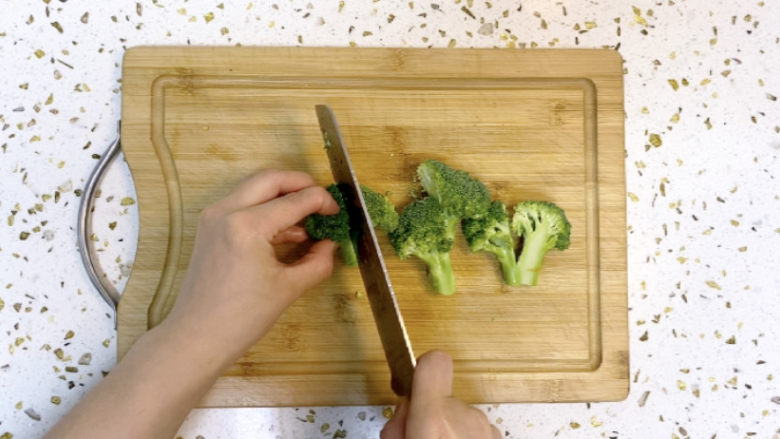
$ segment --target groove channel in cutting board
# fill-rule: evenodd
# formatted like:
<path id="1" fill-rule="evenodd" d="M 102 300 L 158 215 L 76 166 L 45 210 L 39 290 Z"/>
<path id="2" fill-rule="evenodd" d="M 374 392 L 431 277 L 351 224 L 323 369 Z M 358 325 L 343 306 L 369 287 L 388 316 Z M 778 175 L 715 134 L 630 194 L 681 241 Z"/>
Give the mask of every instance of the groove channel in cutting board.
<path id="1" fill-rule="evenodd" d="M 436 158 L 474 174 L 487 184 L 495 196 L 511 204 L 524 199 L 548 199 L 564 207 L 573 225 L 571 249 L 549 253 L 538 288 L 503 287 L 497 265 L 490 255 L 470 253 L 461 236 L 452 254 L 459 292 L 452 298 L 430 294 L 422 263 L 414 260 L 399 261 L 383 234 L 380 240 L 416 354 L 435 348 L 450 351 L 456 362 L 456 395 L 473 402 L 619 399 L 628 388 L 625 292 L 625 234 L 622 141 L 622 83 L 615 55 L 599 51 L 570 51 L 569 60 L 587 59 L 582 52 L 609 59 L 616 71 L 601 73 L 570 67 L 541 77 L 529 66 L 543 54 L 548 64 L 566 55 L 557 52 L 344 50 L 340 49 L 212 49 L 142 48 L 129 51 L 124 66 L 123 146 L 138 189 L 141 224 L 139 248 L 133 273 L 119 311 L 119 354 L 147 329 L 147 309 L 154 293 L 176 295 L 191 252 L 199 210 L 225 195 L 241 178 L 260 168 L 298 169 L 311 173 L 321 185 L 331 181 L 313 107 L 323 102 L 335 109 L 360 180 L 379 191 L 387 191 L 398 206 L 409 202 L 415 166 L 427 158 Z M 224 374 L 203 405 L 279 405 L 381 403 L 392 402 L 387 369 L 358 271 L 338 264 L 333 278 L 291 306 L 269 335 Z M 453 56 L 461 59 L 460 68 L 444 75 L 430 64 L 414 64 L 418 56 L 441 60 L 437 68 L 445 68 Z M 404 73 L 387 71 L 382 56 L 405 58 Z M 283 247 L 280 256 L 291 260 L 301 249 Z M 347 64 L 332 63 L 334 58 L 353 58 L 355 53 L 367 54 Z M 309 64 L 319 69 L 291 69 Z"/>

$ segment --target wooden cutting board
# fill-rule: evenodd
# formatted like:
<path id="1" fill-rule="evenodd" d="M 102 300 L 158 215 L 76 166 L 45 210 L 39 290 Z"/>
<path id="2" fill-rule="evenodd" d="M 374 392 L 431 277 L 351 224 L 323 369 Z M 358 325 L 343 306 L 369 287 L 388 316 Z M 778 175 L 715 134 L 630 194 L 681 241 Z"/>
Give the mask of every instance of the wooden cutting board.
<path id="1" fill-rule="evenodd" d="M 137 187 L 140 216 L 140 238 L 132 275 L 118 309 L 118 350 L 121 357 L 148 328 L 148 310 L 154 294 L 175 297 L 189 261 L 199 210 L 226 195 L 239 180 L 259 168 L 299 169 L 310 173 L 324 186 L 332 181 L 314 110 L 315 103 L 333 107 L 361 182 L 389 195 L 399 207 L 409 202 L 416 165 L 432 157 L 469 172 L 486 183 L 495 197 L 511 205 L 523 199 L 549 199 L 564 208 L 572 224 L 571 248 L 548 253 L 538 287 L 504 287 L 496 260 L 488 254 L 472 254 L 460 235 L 451 255 L 459 289 L 452 298 L 431 294 L 422 262 L 397 259 L 385 236 L 379 237 L 416 355 L 435 348 L 446 350 L 455 358 L 455 395 L 471 403 L 623 400 L 629 385 L 626 272 L 626 243 L 622 64 L 617 52 L 601 50 L 458 50 L 289 48 L 218 48 L 140 47 L 126 51 L 123 68 L 122 145 Z M 389 387 L 389 373 L 358 270 L 337 262 L 334 277 L 292 305 L 269 334 L 223 375 L 200 405 L 205 406 L 249 406 L 387 404 L 396 401 Z M 281 252 L 290 258 L 297 251 L 288 247 Z"/>

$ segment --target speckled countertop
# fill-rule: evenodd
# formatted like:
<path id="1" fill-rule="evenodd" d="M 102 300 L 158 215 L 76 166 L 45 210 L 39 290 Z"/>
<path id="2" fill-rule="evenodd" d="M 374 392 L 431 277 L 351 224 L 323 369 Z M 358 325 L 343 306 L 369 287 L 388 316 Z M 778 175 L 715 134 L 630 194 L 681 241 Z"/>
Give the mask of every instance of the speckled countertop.
<path id="1" fill-rule="evenodd" d="M 620 403 L 482 406 L 506 437 L 629 438 L 780 438 L 780 186 L 776 179 L 780 166 L 780 3 L 776 0 L 735 2 L 679 0 L 593 1 L 347 1 L 281 0 L 274 2 L 167 1 L 89 2 L 82 0 L 0 0 L 0 333 L 0 439 L 39 437 L 115 364 L 115 334 L 108 309 L 89 284 L 75 246 L 76 211 L 84 181 L 113 136 L 120 115 L 122 54 L 127 47 L 156 44 L 385 46 L 400 47 L 505 47 L 509 50 L 539 47 L 609 47 L 619 50 L 625 60 L 629 288 L 632 392 Z M 180 431 L 182 438 L 280 437 L 377 437 L 388 411 L 383 407 L 195 410 Z M 137 229 L 134 188 L 126 165 L 120 160 L 112 167 L 102 187 L 95 214 L 95 244 L 111 278 L 121 290 L 132 266 Z"/>

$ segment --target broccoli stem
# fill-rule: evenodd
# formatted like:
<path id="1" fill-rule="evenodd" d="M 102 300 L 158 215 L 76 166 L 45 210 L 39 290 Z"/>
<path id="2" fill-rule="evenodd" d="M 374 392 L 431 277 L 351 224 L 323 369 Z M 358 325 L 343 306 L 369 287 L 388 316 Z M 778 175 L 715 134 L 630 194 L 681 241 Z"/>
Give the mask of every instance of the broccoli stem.
<path id="1" fill-rule="evenodd" d="M 355 245 L 352 238 L 347 240 L 339 241 L 338 243 L 343 260 L 346 266 L 358 266 L 358 258 Z"/>
<path id="2" fill-rule="evenodd" d="M 539 274 L 541 270 L 544 257 L 549 248 L 546 244 L 547 241 L 544 233 L 533 233 L 525 238 L 522 251 L 518 259 L 517 265 L 519 272 L 519 280 L 521 285 L 527 285 L 532 286 L 537 285 Z"/>
<path id="3" fill-rule="evenodd" d="M 448 237 L 454 240 L 455 236 L 456 227 L 460 222 L 461 218 L 454 216 L 448 216 L 445 221 L 445 225 Z"/>
<path id="4" fill-rule="evenodd" d="M 419 257 L 428 265 L 428 270 L 429 278 L 435 290 L 440 294 L 449 296 L 454 294 L 456 290 L 456 286 L 454 272 L 452 266 L 449 252 L 425 254 Z"/>
<path id="5" fill-rule="evenodd" d="M 504 281 L 507 285 L 516 286 L 521 284 L 521 271 L 515 258 L 514 250 L 503 248 L 494 253 L 496 256 L 501 266 Z"/>

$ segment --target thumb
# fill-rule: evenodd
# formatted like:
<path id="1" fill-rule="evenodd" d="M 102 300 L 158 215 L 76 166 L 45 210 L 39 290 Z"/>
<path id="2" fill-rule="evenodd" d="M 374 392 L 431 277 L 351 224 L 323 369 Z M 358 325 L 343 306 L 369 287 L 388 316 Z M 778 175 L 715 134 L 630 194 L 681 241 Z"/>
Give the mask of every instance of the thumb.
<path id="1" fill-rule="evenodd" d="M 406 422 L 409 409 L 409 402 L 408 398 L 404 397 L 399 400 L 399 401 L 393 417 L 386 423 L 380 434 L 380 439 L 404 439 L 406 436 L 405 432 L 406 430 Z"/>
<path id="2" fill-rule="evenodd" d="M 257 212 L 258 224 L 271 238 L 282 231 L 295 225 L 307 216 L 314 213 L 327 214 L 336 214 L 339 210 L 339 206 L 330 194 L 324 188 L 317 186 L 312 186 L 296 192 L 290 193 L 255 207 L 251 209 Z"/>
<path id="3" fill-rule="evenodd" d="M 412 398 L 414 402 L 422 402 L 438 400 L 452 396 L 453 364 L 451 357 L 446 352 L 435 350 L 426 353 L 419 358 L 414 374 L 412 389 Z"/>
<path id="4" fill-rule="evenodd" d="M 285 267 L 282 273 L 287 283 L 292 286 L 299 294 L 315 286 L 330 277 L 333 269 L 334 260 L 333 253 L 337 245 L 332 240 L 324 240 L 315 243 L 303 257 L 294 263 Z"/>

